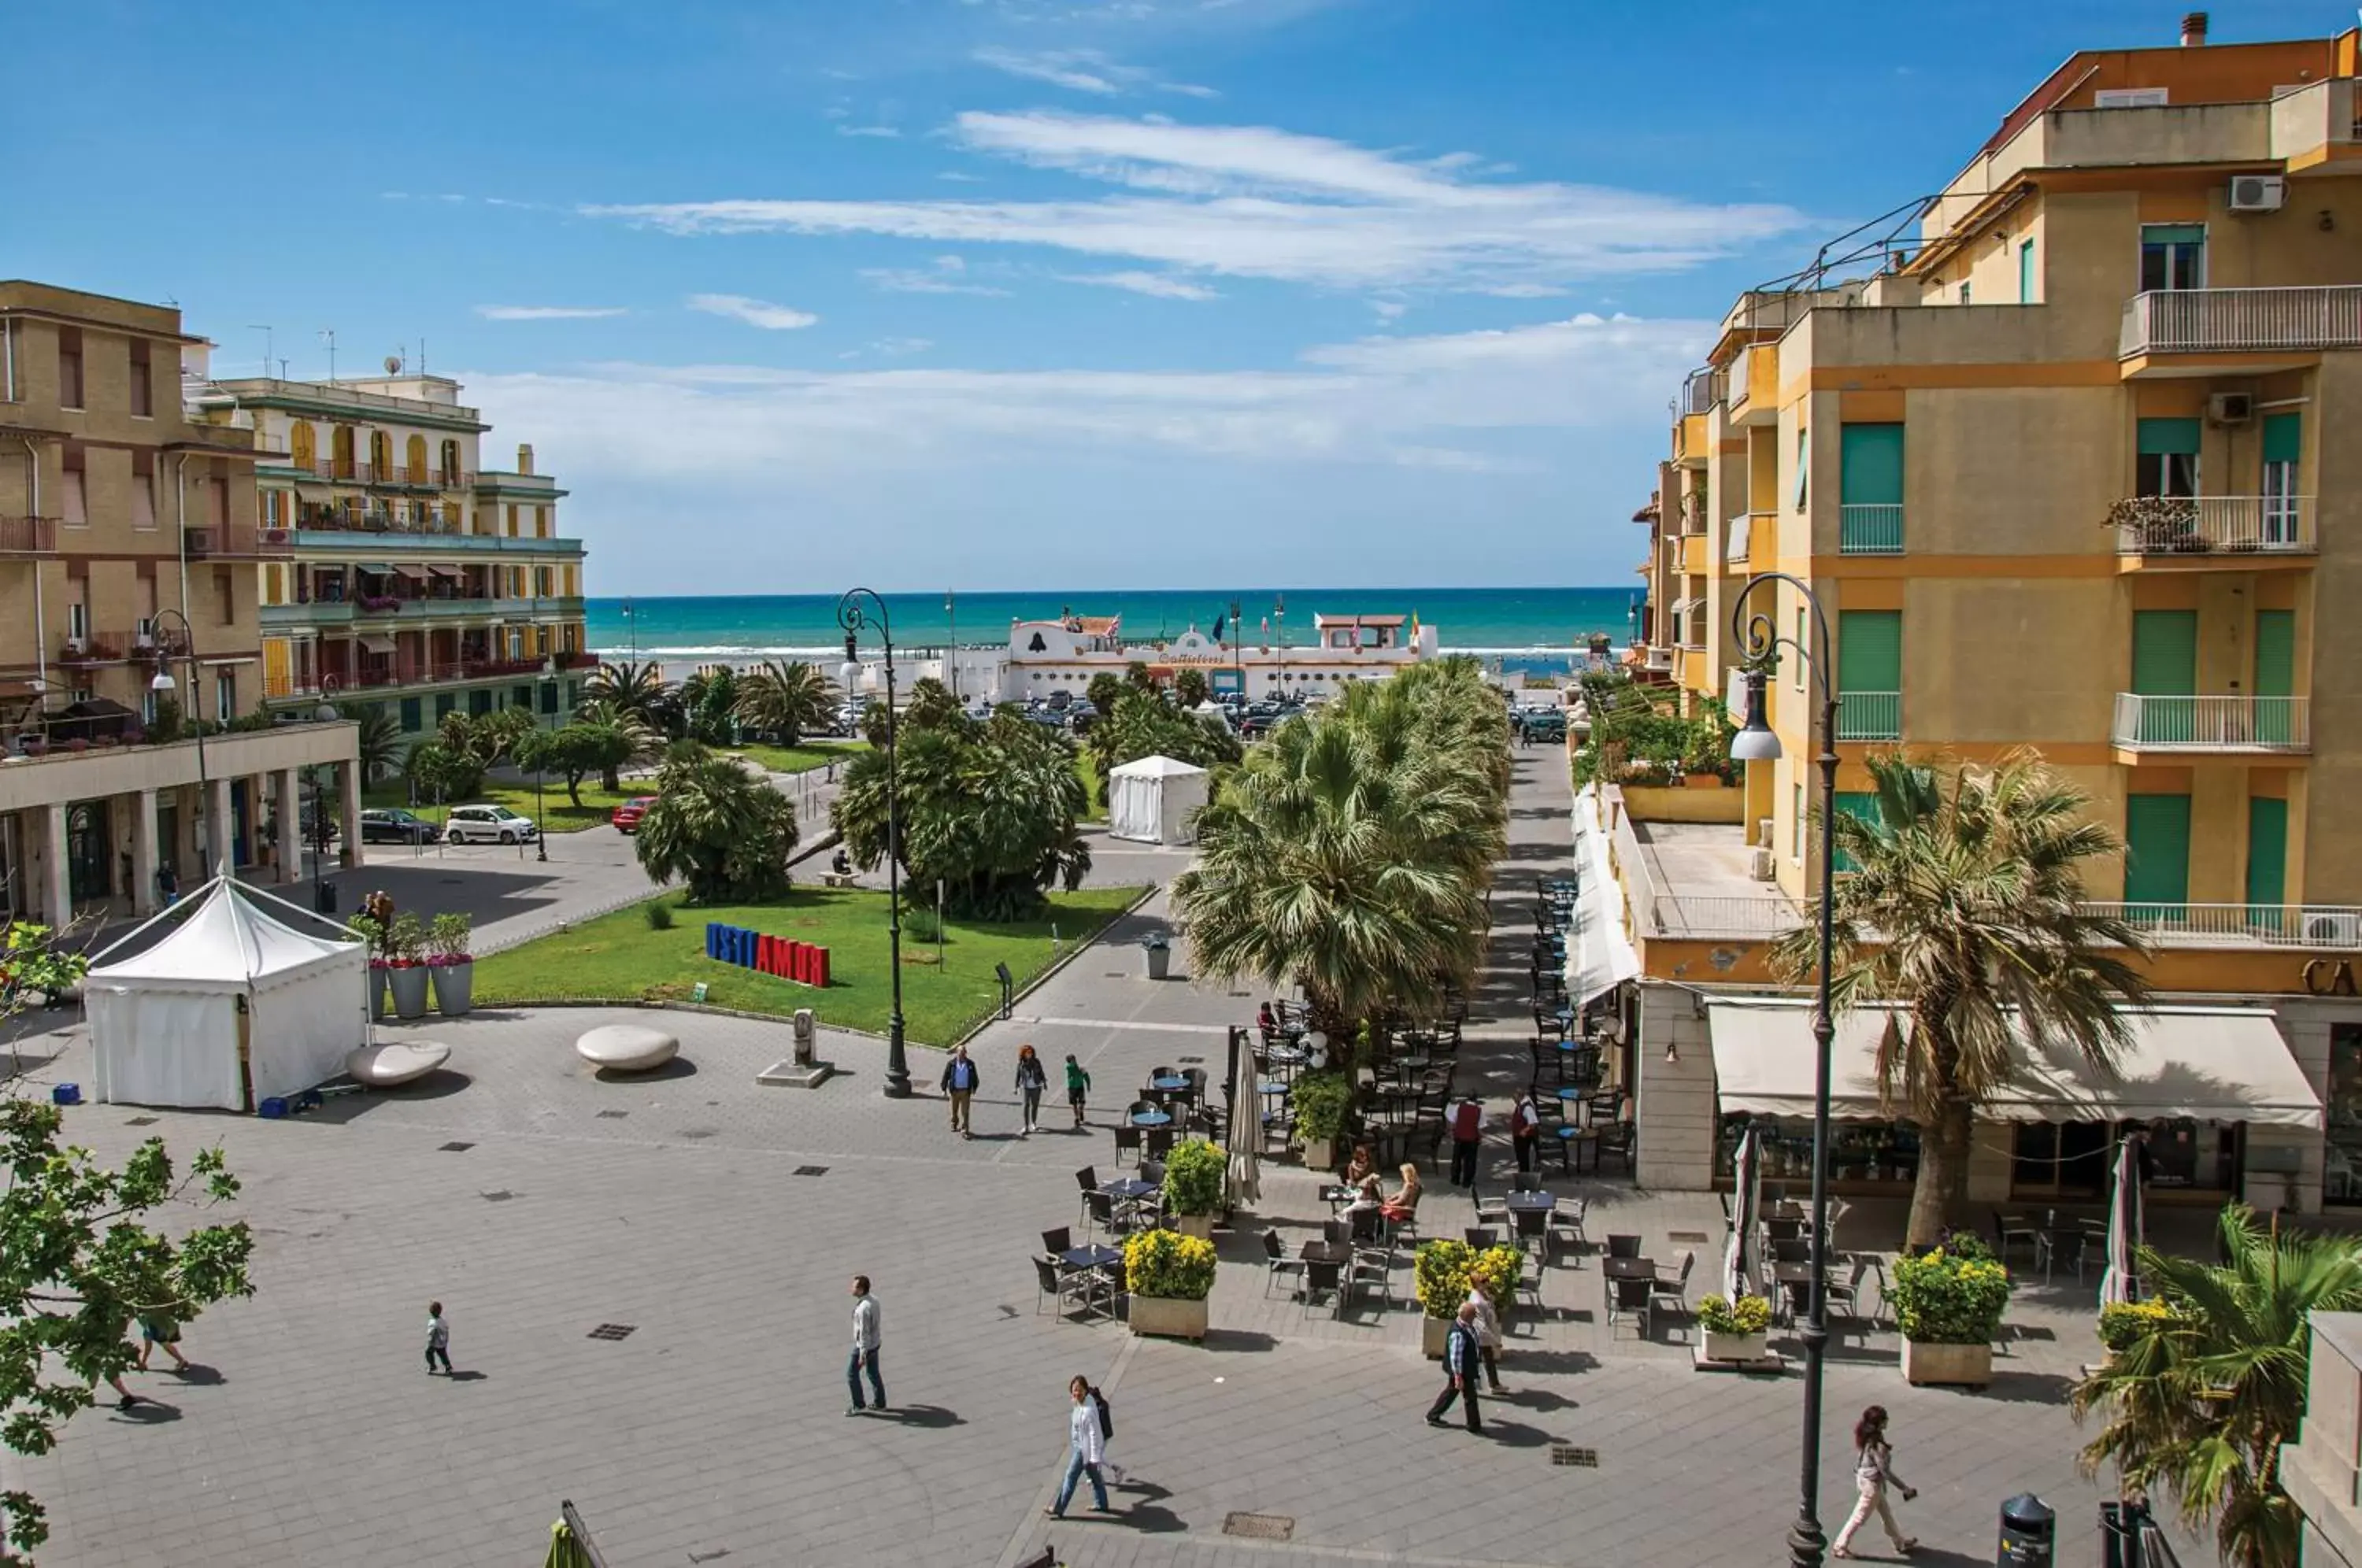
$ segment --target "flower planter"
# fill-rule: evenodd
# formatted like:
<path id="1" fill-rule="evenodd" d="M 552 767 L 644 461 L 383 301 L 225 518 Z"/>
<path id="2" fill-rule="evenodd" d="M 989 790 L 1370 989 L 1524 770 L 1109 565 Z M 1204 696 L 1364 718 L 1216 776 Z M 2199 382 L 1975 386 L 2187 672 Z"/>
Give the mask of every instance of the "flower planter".
<path id="1" fill-rule="evenodd" d="M 1174 1337 L 1202 1341 L 1208 1330 L 1208 1302 L 1205 1298 L 1190 1299 L 1149 1297 L 1135 1295 L 1129 1297 L 1129 1326 L 1132 1334 Z"/>
<path id="2" fill-rule="evenodd" d="M 1907 1340 L 1903 1344 L 1902 1367 L 1907 1383 L 1914 1386 L 1988 1386 L 1992 1380 L 1992 1350 L 1990 1343 L 1966 1344 L 1923 1343 Z"/>
<path id="3" fill-rule="evenodd" d="M 1179 1234 L 1210 1242 L 1214 1220 L 1212 1213 L 1203 1214 L 1178 1214 L 1172 1217 L 1173 1227 Z"/>
<path id="4" fill-rule="evenodd" d="M 403 1019 L 414 1019 L 425 1015 L 428 1003 L 428 969 L 421 964 L 390 968 L 385 972 L 395 1014 Z"/>
<path id="5" fill-rule="evenodd" d="M 467 1015 L 471 1008 L 472 986 L 472 958 L 455 963 L 428 966 L 432 976 L 436 1009 L 443 1017 L 458 1017 Z"/>
<path id="6" fill-rule="evenodd" d="M 374 1018 L 382 1019 L 391 1015 L 392 1010 L 388 982 L 389 969 L 372 961 L 369 970 L 369 980 L 371 1013 Z"/>
<path id="7" fill-rule="evenodd" d="M 1305 1168 L 1309 1171 L 1333 1171 L 1336 1165 L 1336 1146 L 1333 1139 L 1308 1139 L 1303 1143 L 1303 1157 Z"/>
<path id="8" fill-rule="evenodd" d="M 1767 1352 L 1768 1334 L 1764 1332 L 1742 1333 L 1702 1331 L 1701 1353 L 1706 1360 L 1727 1362 L 1754 1362 L 1763 1360 Z"/>

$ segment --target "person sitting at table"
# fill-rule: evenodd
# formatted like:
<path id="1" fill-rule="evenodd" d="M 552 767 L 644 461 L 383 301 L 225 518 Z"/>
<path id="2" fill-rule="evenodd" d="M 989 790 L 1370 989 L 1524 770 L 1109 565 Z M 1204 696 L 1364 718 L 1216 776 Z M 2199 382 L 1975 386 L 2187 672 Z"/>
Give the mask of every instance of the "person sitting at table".
<path id="1" fill-rule="evenodd" d="M 1378 1179 L 1372 1146 L 1365 1143 L 1356 1145 L 1342 1173 L 1342 1185 L 1362 1189 L 1375 1194 Z"/>
<path id="2" fill-rule="evenodd" d="M 1399 1167 L 1403 1184 L 1393 1196 L 1383 1200 L 1380 1205 L 1382 1214 L 1392 1224 L 1414 1218 L 1422 1192 L 1422 1188 L 1416 1165 L 1407 1162 Z"/>
<path id="3" fill-rule="evenodd" d="M 1264 1036 L 1267 1038 L 1279 1033 L 1279 1025 L 1275 1018 L 1270 1002 L 1266 1000 L 1260 1005 L 1257 1016 L 1257 1028 Z"/>

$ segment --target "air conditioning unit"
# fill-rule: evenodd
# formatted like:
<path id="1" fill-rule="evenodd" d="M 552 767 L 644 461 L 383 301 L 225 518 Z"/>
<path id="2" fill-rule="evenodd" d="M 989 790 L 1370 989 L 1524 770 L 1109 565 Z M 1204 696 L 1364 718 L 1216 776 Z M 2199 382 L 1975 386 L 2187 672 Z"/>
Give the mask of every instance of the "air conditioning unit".
<path id="1" fill-rule="evenodd" d="M 1749 866 L 1749 875 L 1754 880 L 1767 882 L 1776 880 L 1776 870 L 1773 854 L 1769 846 L 1753 848 L 1750 852 Z"/>
<path id="2" fill-rule="evenodd" d="M 2286 183 L 2283 177 L 2273 175 L 2238 175 L 2231 180 L 2228 205 L 2231 212 L 2277 212 L 2284 206 L 2286 198 Z"/>
<path id="3" fill-rule="evenodd" d="M 2250 392 L 2222 392 L 2210 395 L 2207 406 L 2207 416 L 2210 422 L 2218 425 L 2238 425 L 2249 423 L 2254 418 L 2254 398 Z"/>
<path id="4" fill-rule="evenodd" d="M 2338 910 L 2305 910 L 2301 918 L 2303 944 L 2311 946 L 2349 948 L 2362 945 L 2362 912 Z"/>

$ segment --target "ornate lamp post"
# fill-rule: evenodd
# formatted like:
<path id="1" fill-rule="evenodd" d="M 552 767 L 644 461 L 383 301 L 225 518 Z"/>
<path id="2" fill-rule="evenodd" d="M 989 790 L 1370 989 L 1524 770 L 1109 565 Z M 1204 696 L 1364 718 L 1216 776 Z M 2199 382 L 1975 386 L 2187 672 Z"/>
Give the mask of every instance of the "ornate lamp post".
<path id="1" fill-rule="evenodd" d="M 176 683 L 171 672 L 171 657 L 165 635 L 167 624 L 177 624 L 190 679 L 188 714 L 194 737 L 200 790 L 197 816 L 208 862 L 221 852 L 215 841 L 215 830 L 211 819 L 211 803 L 204 743 L 201 689 L 192 626 L 181 611 L 168 607 L 158 610 L 152 618 L 158 646 L 157 672 L 150 681 L 150 690 L 160 695 L 174 692 Z M 211 866 L 203 867 L 201 880 L 212 875 Z"/>
<path id="2" fill-rule="evenodd" d="M 900 843 L 894 664 L 889 619 L 882 598 L 873 591 L 857 587 L 841 595 L 836 615 L 845 635 L 845 661 L 840 673 L 849 700 L 861 674 L 858 654 L 858 635 L 874 623 L 883 649 L 886 701 L 885 739 L 888 816 L 887 861 L 889 883 L 889 964 L 891 1000 L 889 1022 L 889 1056 L 884 1094 L 888 1098 L 909 1098 L 911 1080 L 906 1058 L 900 958 L 899 869 Z"/>
<path id="3" fill-rule="evenodd" d="M 1834 849 L 1832 825 L 1838 757 L 1834 750 L 1839 707 L 1826 666 L 1829 637 L 1825 612 L 1807 584 L 1788 573 L 1770 572 L 1750 577 L 1733 604 L 1733 628 L 1744 652 L 1746 689 L 1745 723 L 1730 746 L 1735 761 L 1774 761 L 1783 755 L 1781 741 L 1767 723 L 1765 703 L 1768 677 L 1777 668 L 1782 648 L 1792 649 L 1810 671 L 1820 699 L 1819 773 L 1820 842 L 1817 911 L 1818 965 L 1812 1027 L 1816 1048 L 1809 1284 L 1806 1317 L 1801 1331 L 1805 1355 L 1799 1512 L 1789 1539 L 1791 1568 L 1820 1568 L 1827 1539 L 1817 1513 L 1827 1330 L 1825 1309 L 1831 1061 L 1834 1023 L 1831 1010 Z M 1781 636 L 1772 613 L 1747 609 L 1758 588 L 1785 582 L 1812 609 L 1821 655 L 1792 637 Z"/>

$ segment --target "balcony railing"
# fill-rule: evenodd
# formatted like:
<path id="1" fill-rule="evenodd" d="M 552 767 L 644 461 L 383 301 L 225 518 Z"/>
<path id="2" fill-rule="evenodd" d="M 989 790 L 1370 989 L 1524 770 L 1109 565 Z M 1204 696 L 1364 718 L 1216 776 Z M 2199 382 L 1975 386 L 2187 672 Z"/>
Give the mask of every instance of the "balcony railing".
<path id="1" fill-rule="evenodd" d="M 2157 695 L 2117 692 L 2111 734 L 2114 745 L 2131 748 L 2189 751 L 2304 751 L 2310 748 L 2308 698 L 2294 696 L 2196 695 Z"/>
<path id="2" fill-rule="evenodd" d="M 1657 893 L 1653 899 L 1652 916 L 1655 934 L 1665 937 L 1775 936 L 1805 923 L 1804 911 L 1785 895 L 1699 895 Z"/>
<path id="3" fill-rule="evenodd" d="M 1681 398 L 1681 412 L 1683 415 L 1704 414 L 1725 399 L 1726 377 L 1722 370 L 1709 367 L 1693 372 L 1685 381 Z"/>
<path id="4" fill-rule="evenodd" d="M 393 485 L 447 490 L 473 489 L 477 477 L 475 472 L 417 468 L 406 464 L 381 466 L 367 462 L 320 458 L 308 464 L 294 465 L 300 470 L 323 478 L 368 484 Z"/>
<path id="5" fill-rule="evenodd" d="M 2299 287 L 2158 291 L 2136 294 L 2125 307 L 2120 341 L 2120 357 L 2131 358 L 2141 354 L 2257 350 L 2304 350 L 2362 347 L 2362 284 Z"/>
<path id="6" fill-rule="evenodd" d="M 2344 906 L 2303 906 L 2259 904 L 2121 902 L 2086 902 L 2083 912 L 2122 921 L 2163 946 L 2271 945 L 2362 951 L 2362 909 Z"/>
<path id="7" fill-rule="evenodd" d="M 1837 738 L 1841 741 L 1897 740 L 1901 735 L 1900 715 L 1901 693 L 1847 691 L 1838 693 Z"/>
<path id="8" fill-rule="evenodd" d="M 127 658 L 127 639 L 118 635 L 107 634 L 65 638 L 60 645 L 59 661 L 68 664 L 88 664 L 121 662 Z"/>
<path id="9" fill-rule="evenodd" d="M 184 552 L 190 560 L 250 558 L 288 554 L 292 548 L 292 532 L 285 528 L 260 528 L 243 524 L 184 528 L 183 532 Z"/>
<path id="10" fill-rule="evenodd" d="M 55 554 L 58 520 L 50 517 L 27 516 L 0 516 L 0 556 L 46 556 Z"/>
<path id="11" fill-rule="evenodd" d="M 2302 495 L 2191 497 L 2151 496 L 2126 498 L 2111 507 L 2110 522 L 2117 530 L 2118 554 L 2141 556 L 2309 554 L 2316 552 L 2313 498 Z"/>
<path id="12" fill-rule="evenodd" d="M 1898 555 L 1904 552 L 1904 506 L 1900 503 L 1845 503 L 1840 505 L 1839 553 L 1858 555 Z"/>
<path id="13" fill-rule="evenodd" d="M 463 531 L 461 523 L 434 515 L 405 515 L 383 510 L 351 510 L 330 507 L 306 508 L 298 519 L 298 526 L 305 530 L 456 536 Z"/>

